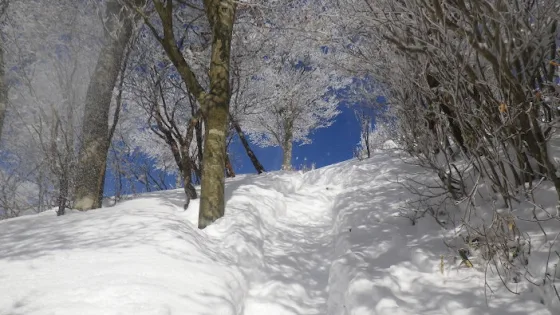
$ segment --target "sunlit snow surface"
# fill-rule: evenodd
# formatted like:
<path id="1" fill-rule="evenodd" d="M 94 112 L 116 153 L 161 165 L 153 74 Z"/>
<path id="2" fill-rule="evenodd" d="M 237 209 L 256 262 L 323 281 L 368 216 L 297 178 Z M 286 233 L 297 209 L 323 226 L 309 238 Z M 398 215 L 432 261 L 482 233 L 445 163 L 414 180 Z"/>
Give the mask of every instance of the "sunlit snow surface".
<path id="1" fill-rule="evenodd" d="M 227 215 L 202 232 L 196 228 L 198 201 L 193 201 L 187 211 L 182 210 L 183 196 L 180 190 L 144 195 L 109 208 L 82 213 L 74 212 L 57 218 L 52 211 L 0 222 L 0 315 L 71 314 L 100 314 L 287 315 L 452 314 L 456 315 L 505 314 L 554 314 L 532 294 L 514 295 L 499 289 L 499 280 L 490 274 L 488 280 L 494 292 L 484 292 L 484 268 L 465 269 L 446 261 L 444 274 L 440 269 L 441 255 L 449 256 L 451 252 L 442 242 L 445 232 L 428 217 L 413 226 L 410 220 L 397 215 L 407 200 L 414 197 L 398 182 L 405 176 L 423 180 L 432 176 L 416 166 L 404 162 L 392 151 L 376 153 L 370 160 L 346 162 L 305 173 L 279 172 L 255 176 L 241 176 L 227 182 Z"/>

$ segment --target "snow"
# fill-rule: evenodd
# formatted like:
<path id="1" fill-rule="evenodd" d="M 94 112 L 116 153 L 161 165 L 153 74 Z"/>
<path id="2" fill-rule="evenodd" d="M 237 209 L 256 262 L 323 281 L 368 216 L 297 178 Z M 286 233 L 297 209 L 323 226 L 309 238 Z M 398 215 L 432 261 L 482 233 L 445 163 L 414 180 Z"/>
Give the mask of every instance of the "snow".
<path id="1" fill-rule="evenodd" d="M 350 161 L 307 172 L 274 172 L 257 176 L 243 175 L 228 181 L 226 187 L 227 215 L 202 231 L 196 228 L 198 200 L 192 201 L 187 211 L 182 211 L 183 193 L 179 190 L 146 194 L 114 206 L 84 213 L 73 211 L 59 218 L 51 211 L 0 222 L 0 314 L 201 314 L 287 315 L 320 314 L 336 315 L 411 314 L 555 314 L 553 306 L 539 303 L 540 294 L 525 283 L 516 284 L 520 294 L 515 296 L 502 288 L 496 274 L 485 273 L 482 262 L 473 260 L 474 268 L 465 268 L 443 241 L 454 232 L 440 228 L 430 216 L 419 220 L 414 224 L 402 215 L 414 197 L 401 183 L 407 178 L 429 181 L 434 175 L 402 159 L 397 150 L 387 149 L 364 161 Z M 544 253 L 544 248 L 535 250 L 538 257 Z M 492 290 L 485 290 L 485 280 Z"/>
<path id="2" fill-rule="evenodd" d="M 52 212 L 10 220 L 2 223 L 0 259 L 2 281 L 9 290 L 0 296 L 0 314 L 176 314 L 188 309 L 195 314 L 201 314 L 213 310 L 220 314 L 238 314 L 238 306 L 242 305 L 244 288 L 247 284 L 239 269 L 231 266 L 227 257 L 221 253 L 215 241 L 199 233 L 193 225 L 186 222 L 171 205 L 160 199 L 128 201 L 117 207 L 83 213 L 74 213 L 54 219 Z"/>

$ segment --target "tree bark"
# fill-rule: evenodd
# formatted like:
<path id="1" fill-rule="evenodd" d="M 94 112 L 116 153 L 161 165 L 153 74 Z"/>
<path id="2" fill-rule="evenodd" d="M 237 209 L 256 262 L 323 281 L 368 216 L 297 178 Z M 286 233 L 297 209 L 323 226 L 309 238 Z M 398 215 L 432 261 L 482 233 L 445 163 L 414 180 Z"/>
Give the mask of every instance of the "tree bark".
<path id="1" fill-rule="evenodd" d="M 293 137 L 293 118 L 285 118 L 283 123 L 284 125 L 284 131 L 285 133 L 282 145 L 283 155 L 283 159 L 282 170 L 292 170 L 292 165 L 291 161 L 292 159 Z"/>
<path id="2" fill-rule="evenodd" d="M 248 142 L 238 122 L 233 119 L 232 120 L 231 122 L 234 127 L 244 148 L 254 167 L 258 174 L 265 172 L 265 170 L 261 163 L 259 161 L 255 154 L 250 147 Z"/>
<path id="3" fill-rule="evenodd" d="M 194 126 L 196 143 L 197 147 L 197 155 L 196 160 L 193 160 L 193 167 L 198 183 L 201 179 L 201 171 L 202 167 L 201 167 L 203 159 L 203 131 L 202 127 L 203 127 L 202 119 L 197 119 L 196 123 Z M 193 99 L 192 95 L 189 95 L 189 99 L 191 104 L 191 113 L 194 118 L 197 114 L 194 104 L 197 102 Z"/>
<path id="4" fill-rule="evenodd" d="M 291 161 L 292 159 L 292 152 L 293 144 L 290 136 L 290 138 L 285 139 L 283 146 L 282 145 L 283 155 L 283 159 L 282 170 L 292 170 L 292 165 Z"/>
<path id="5" fill-rule="evenodd" d="M 59 188 L 58 205 L 57 216 L 65 215 L 65 211 L 67 204 L 69 189 L 69 184 L 67 174 L 62 169 L 62 174 L 59 179 Z"/>
<path id="6" fill-rule="evenodd" d="M 186 197 L 186 202 L 183 208 L 186 210 L 190 204 L 190 200 L 198 198 L 197 193 L 191 181 L 192 177 L 192 163 L 191 159 L 189 155 L 189 147 L 182 145 L 181 148 L 181 165 L 180 170 L 183 176 L 184 190 Z M 190 130 L 190 134 L 192 135 L 192 130 Z M 191 141 L 189 139 L 188 143 L 189 145 Z"/>
<path id="7" fill-rule="evenodd" d="M 226 176 L 227 178 L 231 178 L 235 177 L 235 172 L 231 163 L 229 156 L 230 155 L 226 153 L 226 166 L 225 164 L 226 172 Z"/>
<path id="8" fill-rule="evenodd" d="M 76 181 L 75 208 L 81 210 L 87 210 L 101 207 L 107 155 L 109 147 L 109 112 L 114 89 L 124 55 L 124 52 L 132 34 L 133 18 L 129 11 L 124 8 L 118 0 L 108 1 L 105 15 L 107 18 L 105 34 L 105 41 L 99 55 L 97 64 L 91 79 L 86 96 L 82 132 L 82 144 L 79 156 Z"/>
<path id="9" fill-rule="evenodd" d="M 199 213 L 199 222 L 198 226 L 201 230 L 225 214 L 224 188 L 225 184 L 225 177 L 224 170 L 226 151 L 227 105 L 226 100 L 220 100 L 212 104 L 208 114 L 202 174 L 201 193 L 201 199 Z"/>
<path id="10" fill-rule="evenodd" d="M 0 142 L 2 139 L 2 134 L 8 102 L 8 90 L 6 85 L 5 68 L 5 43 L 2 34 L 0 34 Z M 2 0 L 0 3 L 0 18 L 4 19 L 10 2 L 9 0 Z"/>
<path id="11" fill-rule="evenodd" d="M 201 197 L 198 226 L 201 230 L 225 214 L 224 188 L 225 184 L 225 176 L 223 168 L 225 164 L 226 150 L 226 140 L 230 99 L 231 93 L 229 81 L 232 32 L 234 23 L 236 6 L 234 0 L 204 0 L 206 15 L 212 27 L 213 36 L 211 62 L 209 74 L 210 78 L 210 92 L 205 98 L 205 102 L 202 104 L 207 123 L 205 132 L 206 138 L 204 145 L 204 154 L 202 174 Z"/>
<path id="12" fill-rule="evenodd" d="M 2 132 L 5 119 L 5 115 L 7 108 L 7 89 L 5 79 L 5 72 L 4 49 L 4 41 L 0 35 L 0 142 L 2 139 Z"/>
<path id="13" fill-rule="evenodd" d="M 201 120 L 199 120 L 195 126 L 195 132 L 197 147 L 197 165 L 195 165 L 194 170 L 195 168 L 195 173 L 199 181 L 201 180 L 202 176 L 202 172 L 203 150 L 203 133 L 202 124 L 203 124 Z"/>

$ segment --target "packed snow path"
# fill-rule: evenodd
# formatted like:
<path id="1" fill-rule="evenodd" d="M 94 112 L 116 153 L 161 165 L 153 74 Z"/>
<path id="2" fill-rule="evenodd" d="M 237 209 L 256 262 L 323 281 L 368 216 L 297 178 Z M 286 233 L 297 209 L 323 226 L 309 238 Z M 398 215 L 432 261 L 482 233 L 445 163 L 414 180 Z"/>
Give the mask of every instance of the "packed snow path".
<path id="1" fill-rule="evenodd" d="M 266 237 L 264 245 L 264 271 L 262 276 L 252 283 L 245 307 L 244 315 L 286 315 L 327 314 L 328 281 L 333 249 L 332 240 L 332 208 L 334 193 L 332 188 L 317 186 L 303 185 L 294 193 L 285 195 L 286 215 L 279 218 L 274 230 Z"/>

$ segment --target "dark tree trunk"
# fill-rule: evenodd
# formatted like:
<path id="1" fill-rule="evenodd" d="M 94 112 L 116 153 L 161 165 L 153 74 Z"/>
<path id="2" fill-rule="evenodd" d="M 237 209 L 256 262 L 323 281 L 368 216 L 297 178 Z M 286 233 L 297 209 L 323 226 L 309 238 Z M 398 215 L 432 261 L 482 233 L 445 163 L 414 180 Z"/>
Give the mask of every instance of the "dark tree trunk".
<path id="1" fill-rule="evenodd" d="M 369 140 L 370 139 L 369 124 L 368 127 L 364 133 L 364 138 L 366 149 L 367 154 L 367 158 L 371 158 L 371 152 Z"/>
<path id="2" fill-rule="evenodd" d="M 225 167 L 226 171 L 226 176 L 227 178 L 231 178 L 235 177 L 235 172 L 231 163 L 229 156 L 229 154 L 226 154 L 226 163 Z"/>
<path id="3" fill-rule="evenodd" d="M 463 139 L 462 131 L 461 127 L 458 125 L 458 122 L 455 116 L 455 112 L 448 106 L 444 103 L 440 104 L 440 108 L 442 111 L 446 116 L 451 129 L 451 132 L 455 141 L 456 141 L 460 148 L 464 153 L 468 152 L 467 148 L 465 146 L 464 137 Z"/>
<path id="4" fill-rule="evenodd" d="M 233 125 L 236 132 L 239 137 L 244 148 L 254 167 L 258 174 L 265 172 L 265 170 L 261 163 L 259 161 L 255 154 L 250 147 L 245 135 L 244 134 L 238 122 L 233 119 L 232 118 L 231 122 Z"/>
<path id="5" fill-rule="evenodd" d="M 199 179 L 200 180 L 202 176 L 202 172 L 203 150 L 203 136 L 202 125 L 202 121 L 199 119 L 195 125 L 195 134 L 197 145 L 197 160 L 198 165 L 195 169 L 196 174 Z"/>
<path id="6" fill-rule="evenodd" d="M 60 176 L 59 185 L 60 185 L 59 190 L 58 205 L 57 216 L 60 216 L 65 214 L 65 210 L 67 206 L 68 202 L 69 185 L 68 181 L 67 170 L 62 169 L 63 174 Z"/>

